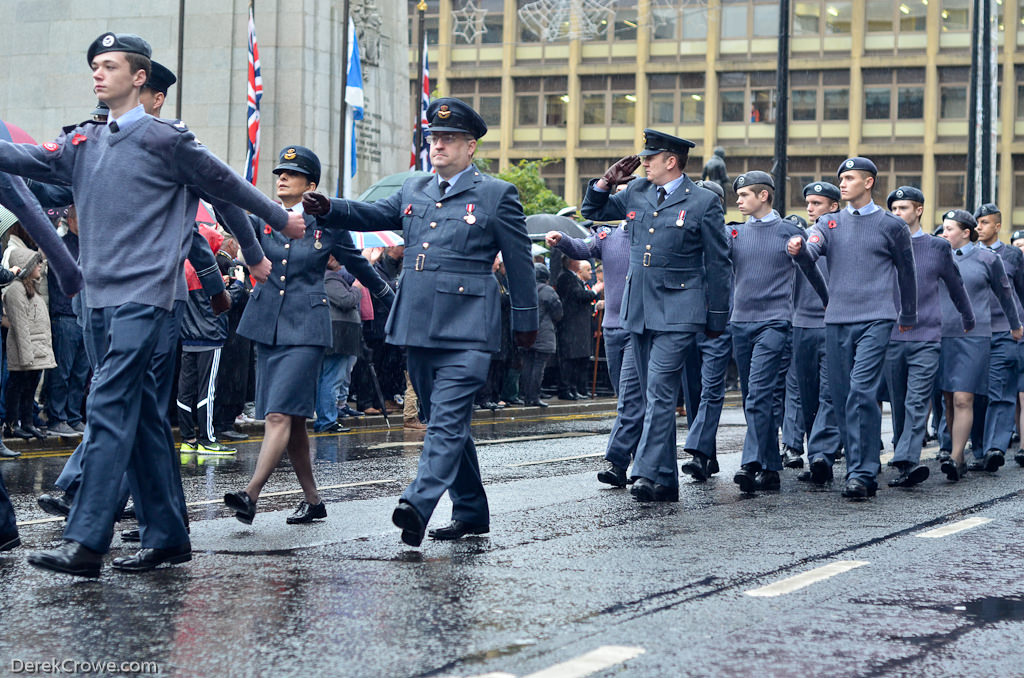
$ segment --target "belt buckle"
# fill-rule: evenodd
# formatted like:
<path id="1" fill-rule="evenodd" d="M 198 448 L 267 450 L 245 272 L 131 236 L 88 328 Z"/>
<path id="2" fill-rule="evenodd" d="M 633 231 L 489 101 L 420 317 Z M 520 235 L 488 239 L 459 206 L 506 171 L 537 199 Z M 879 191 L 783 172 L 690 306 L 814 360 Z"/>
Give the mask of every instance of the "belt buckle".
<path id="1" fill-rule="evenodd" d="M 424 253 L 421 253 L 416 256 L 414 271 L 421 271 L 424 269 L 425 255 Z"/>
<path id="2" fill-rule="evenodd" d="M 645 252 L 643 256 L 643 264 L 641 264 L 645 267 L 649 267 L 650 266 L 651 254 L 650 252 Z"/>

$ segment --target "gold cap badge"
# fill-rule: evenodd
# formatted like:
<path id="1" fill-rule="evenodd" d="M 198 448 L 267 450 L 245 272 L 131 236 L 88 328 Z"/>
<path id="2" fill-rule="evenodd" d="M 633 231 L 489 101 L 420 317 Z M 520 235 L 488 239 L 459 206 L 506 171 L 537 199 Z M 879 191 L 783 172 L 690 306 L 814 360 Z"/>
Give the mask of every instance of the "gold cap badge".
<path id="1" fill-rule="evenodd" d="M 288 160 L 294 160 L 297 156 L 296 150 L 293 148 L 288 148 L 283 155 L 283 159 Z"/>
<path id="2" fill-rule="evenodd" d="M 451 112 L 447 104 L 442 104 L 439 108 L 437 116 L 443 120 L 447 120 L 450 116 Z"/>

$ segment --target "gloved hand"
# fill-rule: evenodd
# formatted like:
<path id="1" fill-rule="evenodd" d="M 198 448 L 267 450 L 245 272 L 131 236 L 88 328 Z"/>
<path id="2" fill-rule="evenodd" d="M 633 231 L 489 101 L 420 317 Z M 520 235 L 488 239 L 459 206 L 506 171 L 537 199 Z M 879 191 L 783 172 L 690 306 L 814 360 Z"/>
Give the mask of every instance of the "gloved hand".
<path id="1" fill-rule="evenodd" d="M 302 202 L 304 211 L 313 216 L 322 216 L 327 214 L 331 208 L 330 199 L 326 196 L 322 194 L 314 192 L 306 192 L 303 196 Z"/>
<path id="2" fill-rule="evenodd" d="M 538 333 L 536 329 L 531 331 L 515 331 L 514 335 L 516 345 L 521 348 L 530 348 L 535 343 Z"/>
<path id="3" fill-rule="evenodd" d="M 634 155 L 623 157 L 608 169 L 602 178 L 607 184 L 609 189 L 613 189 L 620 184 L 629 182 L 638 177 L 633 172 L 640 166 L 641 162 L 639 156 Z"/>
<path id="4" fill-rule="evenodd" d="M 227 291 L 225 290 L 210 298 L 211 307 L 215 315 L 220 315 L 231 308 L 231 298 Z"/>

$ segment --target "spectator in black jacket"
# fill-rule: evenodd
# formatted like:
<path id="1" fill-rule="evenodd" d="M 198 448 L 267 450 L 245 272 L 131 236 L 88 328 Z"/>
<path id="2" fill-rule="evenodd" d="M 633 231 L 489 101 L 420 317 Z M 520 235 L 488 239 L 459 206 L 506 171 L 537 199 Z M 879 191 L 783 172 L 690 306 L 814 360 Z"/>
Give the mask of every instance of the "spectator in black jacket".
<path id="1" fill-rule="evenodd" d="M 216 380 L 214 411 L 214 429 L 218 440 L 238 441 L 248 439 L 248 435 L 237 430 L 235 426 L 238 417 L 242 415 L 249 389 L 249 377 L 254 358 L 250 340 L 236 332 L 249 297 L 248 291 L 251 287 L 246 268 L 240 260 L 238 242 L 231 236 L 227 236 L 216 254 L 216 259 L 222 276 L 228 281 L 227 290 L 231 298 L 231 307 L 225 315 L 227 319 L 227 337 L 221 350 L 221 358 Z"/>
<path id="2" fill-rule="evenodd" d="M 346 403 L 343 408 L 339 408 L 338 403 L 347 401 L 351 373 L 361 346 L 362 336 L 359 308 L 361 296 L 361 285 L 339 263 L 334 257 L 329 256 L 324 281 L 329 307 L 332 329 L 332 346 L 326 350 L 317 386 L 315 432 L 339 433 L 351 430 L 338 422 L 339 416 L 358 416 L 362 413 L 351 410 Z"/>
<path id="3" fill-rule="evenodd" d="M 549 284 L 549 271 L 543 263 L 535 263 L 538 297 L 539 326 L 536 340 L 531 347 L 522 351 L 522 372 L 520 382 L 520 392 L 526 406 L 547 407 L 547 403 L 540 399 L 540 391 L 544 369 L 547 363 L 556 351 L 556 334 L 555 325 L 563 316 L 562 304 L 556 292 Z"/>
<path id="4" fill-rule="evenodd" d="M 557 278 L 555 288 L 562 303 L 563 315 L 557 326 L 557 345 L 559 376 L 558 397 L 563 400 L 577 400 L 589 397 L 587 385 L 588 367 L 593 349 L 592 317 L 595 303 L 603 289 L 603 283 L 596 283 L 592 289 L 588 286 L 589 276 L 589 264 L 587 268 L 587 281 L 580 278 L 581 262 L 563 257 L 563 269 Z"/>

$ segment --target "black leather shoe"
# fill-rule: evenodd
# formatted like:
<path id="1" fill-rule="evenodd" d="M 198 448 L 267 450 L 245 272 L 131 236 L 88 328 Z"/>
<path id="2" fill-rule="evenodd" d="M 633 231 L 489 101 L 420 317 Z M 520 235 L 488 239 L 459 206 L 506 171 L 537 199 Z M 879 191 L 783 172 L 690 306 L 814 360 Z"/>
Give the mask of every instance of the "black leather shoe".
<path id="1" fill-rule="evenodd" d="M 939 469 L 946 475 L 948 482 L 957 482 L 965 476 L 967 471 L 967 467 L 966 464 L 957 464 L 950 458 L 942 462 Z"/>
<path id="2" fill-rule="evenodd" d="M 819 486 L 823 486 L 833 481 L 833 467 L 824 459 L 818 458 L 810 463 L 808 480 L 814 484 Z"/>
<path id="3" fill-rule="evenodd" d="M 758 491 L 779 491 L 781 486 L 779 474 L 777 471 L 765 470 L 757 473 L 755 477 L 755 486 Z"/>
<path id="4" fill-rule="evenodd" d="M 224 494 L 224 502 L 226 506 L 235 511 L 235 517 L 240 521 L 246 524 L 252 524 L 254 518 L 256 514 L 256 504 L 244 490 Z"/>
<path id="5" fill-rule="evenodd" d="M 796 480 L 800 482 L 812 482 L 812 474 L 810 470 L 805 470 L 796 475 Z"/>
<path id="6" fill-rule="evenodd" d="M 44 432 L 35 426 L 31 425 L 25 426 L 20 427 L 25 431 L 31 434 L 31 436 L 40 440 L 45 440 L 48 438 L 48 434 Z"/>
<path id="7" fill-rule="evenodd" d="M 27 440 L 31 439 L 33 435 L 30 431 L 23 427 L 19 426 L 15 427 L 11 430 L 11 434 L 15 437 Z"/>
<path id="8" fill-rule="evenodd" d="M 630 492 L 636 501 L 641 502 L 678 502 L 678 489 L 658 484 L 644 477 L 638 477 L 632 486 Z"/>
<path id="9" fill-rule="evenodd" d="M 783 464 L 785 468 L 798 469 L 804 467 L 804 462 L 802 452 L 788 446 L 784 446 L 783 451 Z"/>
<path id="10" fill-rule="evenodd" d="M 991 450 L 984 458 L 984 470 L 988 472 L 995 472 L 999 468 L 1005 464 L 1005 458 L 1004 453 L 998 450 Z"/>
<path id="11" fill-rule="evenodd" d="M 61 546 L 51 550 L 34 552 L 28 555 L 27 559 L 28 563 L 38 568 L 44 569 L 76 576 L 89 577 L 99 577 L 102 561 L 102 555 L 76 542 L 66 539 Z"/>
<path id="12" fill-rule="evenodd" d="M 752 462 L 743 465 L 736 473 L 733 479 L 734 483 L 738 485 L 741 492 L 747 494 L 755 492 L 756 486 L 756 475 L 761 469 L 760 464 L 756 462 Z"/>
<path id="13" fill-rule="evenodd" d="M 127 520 L 135 520 L 136 518 L 134 503 L 128 503 L 118 516 L 117 521 L 119 522 Z"/>
<path id="14" fill-rule="evenodd" d="M 951 457 L 951 450 L 945 449 L 940 449 L 937 454 L 936 458 L 940 463 L 950 459 Z"/>
<path id="15" fill-rule="evenodd" d="M 520 406 L 525 404 L 522 398 L 518 397 L 507 400 L 507 404 L 510 406 Z"/>
<path id="16" fill-rule="evenodd" d="M 971 460 L 967 465 L 967 471 L 977 472 L 986 471 L 988 470 L 984 458 L 973 458 L 973 456 Z"/>
<path id="17" fill-rule="evenodd" d="M 523 403 L 528 407 L 538 407 L 545 408 L 549 406 L 548 403 L 542 400 L 537 400 L 535 401 L 530 401 Z"/>
<path id="18" fill-rule="evenodd" d="M 50 494 L 40 495 L 37 499 L 37 503 L 44 512 L 51 515 L 67 517 L 71 509 L 71 500 L 66 493 L 58 497 Z"/>
<path id="19" fill-rule="evenodd" d="M 316 505 L 312 505 L 305 501 L 301 502 L 294 513 L 286 519 L 287 524 L 297 524 L 310 523 L 315 520 L 319 519 L 323 519 L 327 517 L 326 506 L 322 500 Z"/>
<path id="20" fill-rule="evenodd" d="M 1015 455 L 1014 459 L 1018 465 L 1024 467 L 1024 449 L 1019 449 Z"/>
<path id="21" fill-rule="evenodd" d="M 16 532 L 12 535 L 0 536 L 0 552 L 11 550 L 21 545 L 20 537 Z"/>
<path id="22" fill-rule="evenodd" d="M 716 457 L 709 458 L 708 468 L 708 472 L 709 476 L 717 474 L 720 470 L 718 462 Z"/>
<path id="23" fill-rule="evenodd" d="M 597 478 L 599 482 L 622 488 L 627 485 L 626 469 L 618 466 L 610 462 L 607 468 L 597 473 Z"/>
<path id="24" fill-rule="evenodd" d="M 572 393 L 558 393 L 558 399 L 561 400 L 574 401 L 580 399 Z"/>
<path id="25" fill-rule="evenodd" d="M 847 482 L 841 494 L 845 498 L 857 500 L 861 500 L 875 496 L 877 487 L 874 483 L 869 483 L 855 477 Z"/>
<path id="26" fill-rule="evenodd" d="M 133 528 L 121 531 L 121 538 L 122 542 L 141 542 L 140 531 L 138 528 Z"/>
<path id="27" fill-rule="evenodd" d="M 477 524 L 459 520 L 452 520 L 449 524 L 439 528 L 430 530 L 428 533 L 431 539 L 436 540 L 456 540 L 468 535 L 481 535 L 489 533 L 489 525 Z"/>
<path id="28" fill-rule="evenodd" d="M 339 422 L 335 421 L 335 422 L 321 432 L 324 433 L 338 434 L 343 433 L 350 432 L 352 429 L 343 425 Z"/>
<path id="29" fill-rule="evenodd" d="M 111 566 L 119 570 L 131 572 L 144 572 L 149 571 L 163 564 L 178 564 L 190 561 L 192 557 L 190 542 L 186 542 L 180 546 L 171 548 L 144 548 L 140 550 L 133 556 L 114 558 Z"/>
<path id="30" fill-rule="evenodd" d="M 401 538 L 404 543 L 410 546 L 417 547 L 421 545 L 425 534 L 425 522 L 416 509 L 408 502 L 400 501 L 394 510 L 392 516 L 392 522 L 402 530 Z"/>
<path id="31" fill-rule="evenodd" d="M 930 471 L 927 466 L 918 465 L 914 465 L 909 462 L 901 462 L 899 466 L 899 475 L 887 483 L 891 487 L 902 487 L 907 488 L 919 484 L 928 478 Z"/>
<path id="32" fill-rule="evenodd" d="M 681 465 L 681 472 L 692 477 L 697 482 L 705 482 L 710 476 L 709 468 L 711 460 L 702 453 L 695 451 L 691 451 L 692 458 Z"/>
<path id="33" fill-rule="evenodd" d="M 491 410 L 492 412 L 497 410 L 499 407 L 498 403 L 494 401 L 488 401 L 483 404 L 483 408 Z"/>

